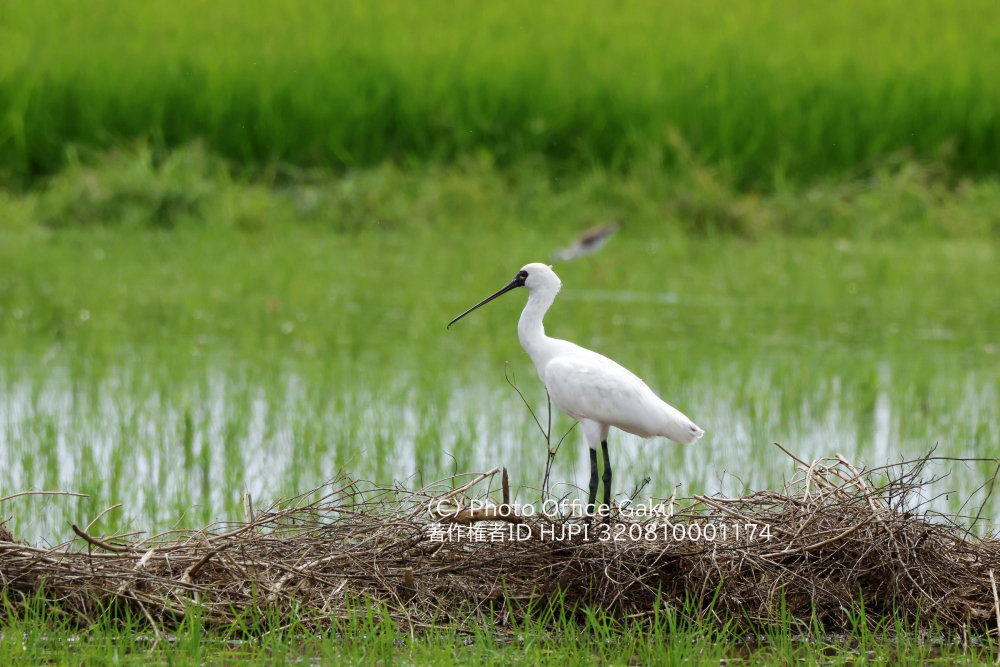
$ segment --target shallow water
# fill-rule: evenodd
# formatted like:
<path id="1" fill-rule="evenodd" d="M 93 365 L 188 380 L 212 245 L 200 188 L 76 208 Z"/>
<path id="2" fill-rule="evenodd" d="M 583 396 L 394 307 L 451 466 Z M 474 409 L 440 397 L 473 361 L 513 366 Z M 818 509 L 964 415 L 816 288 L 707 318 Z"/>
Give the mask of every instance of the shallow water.
<path id="1" fill-rule="evenodd" d="M 546 444 L 526 407 L 498 369 L 475 384 L 457 382 L 432 403 L 418 396 L 405 378 L 392 388 L 372 387 L 329 397 L 311 393 L 302 377 L 291 373 L 270 384 L 259 384 L 216 371 L 180 398 L 165 396 L 124 372 L 80 390 L 62 372 L 5 382 L 0 398 L 0 452 L 7 463 L 0 472 L 0 488 L 76 491 L 95 495 L 89 503 L 58 498 L 24 499 L 4 508 L 21 536 L 32 539 L 65 534 L 68 521 L 79 522 L 102 503 L 124 503 L 114 525 L 141 528 L 171 524 L 192 505 L 191 520 L 202 521 L 238 515 L 239 499 L 248 492 L 261 503 L 318 486 L 344 469 L 364 479 L 419 484 L 457 472 L 507 466 L 524 502 L 537 499 Z M 1000 451 L 996 379 L 979 373 L 934 378 L 928 385 L 933 393 L 950 396 L 952 407 L 913 419 L 912 400 L 894 388 L 890 365 L 879 368 L 880 384 L 868 409 L 861 409 L 837 377 L 820 379 L 814 395 L 802 395 L 791 409 L 782 405 L 781 386 L 761 368 L 747 379 L 734 367 L 728 377 L 706 376 L 686 386 L 684 407 L 707 431 L 697 444 L 683 447 L 664 439 L 645 440 L 613 430 L 611 448 L 617 494 L 632 493 L 645 476 L 652 480 L 640 496 L 669 497 L 676 483 L 680 494 L 719 492 L 730 496 L 751 490 L 779 487 L 794 474 L 794 463 L 771 443 L 778 440 L 805 461 L 840 453 L 855 463 L 878 465 L 923 456 L 937 443 L 937 455 L 972 457 Z M 582 496 L 590 467 L 582 434 L 576 429 L 566 437 L 553 469 L 556 495 Z M 992 464 L 939 464 L 932 472 L 952 474 L 934 486 L 932 492 L 958 491 L 954 498 L 937 498 L 932 509 L 954 509 L 990 476 Z M 545 425 L 547 408 L 535 376 L 519 380 Z M 554 409 L 554 441 L 573 423 Z M 749 391 L 755 396 L 751 408 L 739 393 Z M 24 506 L 35 516 L 25 522 Z"/>

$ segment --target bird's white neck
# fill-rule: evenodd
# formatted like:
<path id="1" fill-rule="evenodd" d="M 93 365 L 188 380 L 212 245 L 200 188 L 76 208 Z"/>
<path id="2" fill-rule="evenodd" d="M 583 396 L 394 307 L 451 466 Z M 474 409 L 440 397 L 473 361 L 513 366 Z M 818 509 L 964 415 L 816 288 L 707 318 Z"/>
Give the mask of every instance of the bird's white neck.
<path id="1" fill-rule="evenodd" d="M 558 291 L 558 284 L 551 287 L 546 286 L 531 291 L 526 305 L 521 314 L 518 325 L 519 341 L 532 360 L 542 377 L 544 364 L 548 361 L 549 344 L 550 338 L 546 336 L 543 324 L 543 316 L 552 304 Z"/>

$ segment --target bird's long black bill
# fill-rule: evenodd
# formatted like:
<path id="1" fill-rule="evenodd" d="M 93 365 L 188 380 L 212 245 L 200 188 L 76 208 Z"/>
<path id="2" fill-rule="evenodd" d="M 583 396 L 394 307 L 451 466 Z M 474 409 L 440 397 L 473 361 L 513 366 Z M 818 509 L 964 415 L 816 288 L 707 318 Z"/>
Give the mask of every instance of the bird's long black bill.
<path id="1" fill-rule="evenodd" d="M 504 287 L 492 295 L 478 303 L 452 320 L 447 326 L 447 328 L 471 312 L 511 290 L 524 285 L 524 278 L 517 277 Z"/>

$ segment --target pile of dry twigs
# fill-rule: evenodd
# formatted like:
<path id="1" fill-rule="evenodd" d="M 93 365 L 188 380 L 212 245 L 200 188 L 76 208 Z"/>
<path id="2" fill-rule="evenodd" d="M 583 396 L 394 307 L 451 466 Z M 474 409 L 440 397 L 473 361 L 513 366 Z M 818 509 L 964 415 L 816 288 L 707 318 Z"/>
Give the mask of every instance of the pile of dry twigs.
<path id="1" fill-rule="evenodd" d="M 205 623 L 216 628 L 252 614 L 279 624 L 294 619 L 322 631 L 372 605 L 411 629 L 442 627 L 466 629 L 481 623 L 503 628 L 554 603 L 571 613 L 594 606 L 623 621 L 648 619 L 659 604 L 750 629 L 778 622 L 783 610 L 807 623 L 818 617 L 828 631 L 850 629 L 851 616 L 863 603 L 867 622 L 874 624 L 890 613 L 941 628 L 991 630 L 1000 615 L 995 579 L 1000 573 L 1000 541 L 972 535 L 950 516 L 930 515 L 919 508 L 925 459 L 861 471 L 840 456 L 808 463 L 796 459 L 797 473 L 782 491 L 760 491 L 742 498 L 704 497 L 664 499 L 653 507 L 617 508 L 606 522 L 589 525 L 585 539 L 583 517 L 544 511 L 511 504 L 506 476 L 498 470 L 445 480 L 420 489 L 385 488 L 343 477 L 303 495 L 257 510 L 247 501 L 243 520 L 142 538 L 92 535 L 74 526 L 78 539 L 51 549 L 20 543 L 0 526 L 0 581 L 9 603 L 0 614 L 20 614 L 19 599 L 40 596 L 84 626 L 111 602 L 132 608 L 157 634 L 174 626 L 197 604 Z M 470 510 L 474 498 L 487 506 Z"/>

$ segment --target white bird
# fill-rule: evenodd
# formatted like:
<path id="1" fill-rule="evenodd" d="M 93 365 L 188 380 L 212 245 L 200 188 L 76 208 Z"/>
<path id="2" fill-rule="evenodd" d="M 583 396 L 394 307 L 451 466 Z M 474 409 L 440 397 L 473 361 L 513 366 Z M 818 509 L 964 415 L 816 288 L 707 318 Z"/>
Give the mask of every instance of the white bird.
<path id="1" fill-rule="evenodd" d="M 449 327 L 467 314 L 507 292 L 519 287 L 528 288 L 529 297 L 518 324 L 518 334 L 521 345 L 531 358 L 552 400 L 560 410 L 580 423 L 589 447 L 591 467 L 588 514 L 592 514 L 598 486 L 597 445 L 602 447 L 604 467 L 604 504 L 610 509 L 612 476 L 607 441 L 611 426 L 644 438 L 662 436 L 681 444 L 691 444 L 705 433 L 685 415 L 658 397 L 640 378 L 610 359 L 570 342 L 548 337 L 545 333 L 542 320 L 563 284 L 549 265 L 533 263 L 524 266 L 506 286 L 452 320 Z"/>

